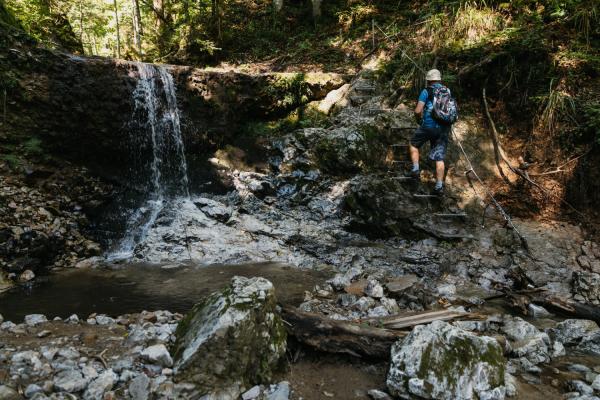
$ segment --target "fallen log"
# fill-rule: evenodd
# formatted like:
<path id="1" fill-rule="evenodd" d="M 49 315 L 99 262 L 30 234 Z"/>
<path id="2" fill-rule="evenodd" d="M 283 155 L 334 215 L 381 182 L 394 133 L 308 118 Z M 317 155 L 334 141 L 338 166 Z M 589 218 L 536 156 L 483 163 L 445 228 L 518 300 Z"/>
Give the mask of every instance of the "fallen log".
<path id="1" fill-rule="evenodd" d="M 357 324 L 345 321 L 332 320 L 319 315 L 300 311 L 292 307 L 283 307 L 282 312 L 283 319 L 286 323 L 288 334 L 294 337 L 300 342 L 324 352 L 344 354 L 375 359 L 389 359 L 392 344 L 407 334 L 407 332 L 396 331 Z"/>
<path id="2" fill-rule="evenodd" d="M 552 312 L 579 319 L 583 319 L 592 320 L 599 324 L 600 324 L 600 307 L 591 305 L 584 304 L 570 300 L 565 299 L 554 296 L 550 296 L 546 297 L 540 297 L 532 298 L 531 302 L 535 304 L 540 305 Z"/>

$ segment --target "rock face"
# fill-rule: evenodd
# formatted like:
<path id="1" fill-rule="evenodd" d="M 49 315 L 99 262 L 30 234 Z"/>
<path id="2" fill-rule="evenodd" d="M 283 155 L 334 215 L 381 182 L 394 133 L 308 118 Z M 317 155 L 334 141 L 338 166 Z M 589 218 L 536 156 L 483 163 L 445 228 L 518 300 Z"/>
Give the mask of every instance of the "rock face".
<path id="1" fill-rule="evenodd" d="M 203 302 L 198 304 L 180 323 L 176 332 L 177 340 L 172 352 L 175 360 L 174 371 L 178 379 L 194 382 L 202 393 L 211 393 L 221 399 L 237 398 L 243 391 L 259 383 L 266 383 L 271 379 L 274 372 L 282 366 L 286 345 L 286 333 L 280 318 L 275 312 L 276 303 L 273 284 L 264 278 L 255 278 L 233 277 L 231 286 L 210 296 Z"/>
<path id="2" fill-rule="evenodd" d="M 506 364 L 501 347 L 495 339 L 483 336 L 480 337 L 441 321 L 437 321 L 429 325 L 418 326 L 405 338 L 398 341 L 391 349 L 391 365 L 387 380 L 388 389 L 391 394 L 403 398 L 420 397 L 434 399 L 503 399 L 505 395 L 505 374 Z"/>

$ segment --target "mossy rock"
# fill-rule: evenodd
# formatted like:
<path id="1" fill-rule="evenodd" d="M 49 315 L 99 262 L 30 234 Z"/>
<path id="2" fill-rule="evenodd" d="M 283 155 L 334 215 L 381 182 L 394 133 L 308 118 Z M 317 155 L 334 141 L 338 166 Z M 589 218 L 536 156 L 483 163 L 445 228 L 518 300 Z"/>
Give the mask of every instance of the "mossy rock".
<path id="1" fill-rule="evenodd" d="M 246 389 L 258 384 L 265 384 L 271 382 L 275 373 L 283 368 L 285 360 L 286 332 L 280 317 L 276 312 L 276 300 L 272 283 L 263 278 L 233 277 L 231 286 L 213 294 L 193 308 L 180 323 L 176 332 L 177 341 L 171 350 L 175 360 L 175 372 L 177 380 L 196 383 L 198 389 L 205 394 L 211 393 L 222 398 L 235 398 Z"/>
<path id="2" fill-rule="evenodd" d="M 387 380 L 389 392 L 399 397 L 414 396 L 433 399 L 504 399 L 506 390 L 505 386 L 506 363 L 501 346 L 494 338 L 476 335 L 445 322 L 437 321 L 429 325 L 418 326 L 405 338 L 397 342 L 392 349 L 392 362 Z"/>

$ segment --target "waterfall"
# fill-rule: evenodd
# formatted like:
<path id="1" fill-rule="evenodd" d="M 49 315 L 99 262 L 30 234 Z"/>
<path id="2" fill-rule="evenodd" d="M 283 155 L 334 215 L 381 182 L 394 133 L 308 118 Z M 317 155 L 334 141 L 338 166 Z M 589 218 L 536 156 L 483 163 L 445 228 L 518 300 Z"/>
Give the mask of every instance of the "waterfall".
<path id="1" fill-rule="evenodd" d="M 189 197 L 189 185 L 184 146 L 181 133 L 180 120 L 173 77 L 165 67 L 151 64 L 135 63 L 139 76 L 136 87 L 133 93 L 134 110 L 130 132 L 130 138 L 133 161 L 133 166 L 130 172 L 131 184 L 139 189 L 145 198 L 140 206 L 129 213 L 125 235 L 107 257 L 110 260 L 131 258 L 134 252 L 136 245 L 142 241 L 155 222 L 166 203 L 175 198 Z"/>

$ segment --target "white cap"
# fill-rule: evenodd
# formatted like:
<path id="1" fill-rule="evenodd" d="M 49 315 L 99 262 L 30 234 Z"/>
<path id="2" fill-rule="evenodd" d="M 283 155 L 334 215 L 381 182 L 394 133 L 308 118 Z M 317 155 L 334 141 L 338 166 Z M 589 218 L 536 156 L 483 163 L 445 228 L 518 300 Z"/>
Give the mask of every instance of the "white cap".
<path id="1" fill-rule="evenodd" d="M 428 71 L 426 75 L 426 80 L 429 81 L 441 81 L 441 74 L 439 70 L 435 69 L 432 69 Z"/>

